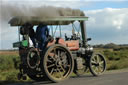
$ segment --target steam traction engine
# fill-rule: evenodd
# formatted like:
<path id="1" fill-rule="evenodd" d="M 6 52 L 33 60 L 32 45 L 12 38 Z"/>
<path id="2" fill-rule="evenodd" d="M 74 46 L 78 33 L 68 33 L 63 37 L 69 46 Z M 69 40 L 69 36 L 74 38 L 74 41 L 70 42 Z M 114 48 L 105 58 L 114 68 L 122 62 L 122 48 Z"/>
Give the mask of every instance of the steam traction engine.
<path id="1" fill-rule="evenodd" d="M 45 46 L 44 50 L 38 50 L 35 48 L 30 46 L 29 38 L 30 36 L 26 34 L 20 35 L 20 32 L 19 35 L 19 42 L 13 43 L 13 46 L 19 48 L 19 53 L 21 61 L 20 68 L 19 67 L 20 73 L 18 74 L 18 78 L 21 79 L 21 78 L 26 79 L 26 75 L 27 76 L 34 80 L 39 81 L 46 80 L 50 80 L 54 82 L 57 82 L 62 81 L 68 78 L 72 73 L 73 72 L 77 75 L 79 76 L 83 74 L 89 69 L 91 73 L 95 76 L 97 76 L 103 73 L 106 69 L 106 62 L 104 56 L 99 53 L 95 53 L 93 50 L 93 47 L 87 44 L 88 41 L 92 39 L 86 37 L 86 32 L 85 23 L 84 21 L 88 20 L 88 17 L 82 16 L 81 16 L 73 17 L 75 16 L 63 17 L 45 18 L 31 17 L 31 19 L 27 20 L 23 20 L 26 18 L 22 16 L 23 17 L 15 17 L 11 19 L 9 23 L 10 23 L 11 26 L 21 26 L 26 23 L 31 23 L 33 26 L 38 25 L 41 23 L 48 25 L 52 27 L 56 25 L 58 25 L 58 27 L 66 25 L 70 25 L 75 26 L 72 24 L 76 21 L 79 21 L 76 23 L 80 23 L 80 27 L 79 30 L 81 30 L 81 37 L 75 34 L 75 32 L 73 32 L 71 38 L 65 35 L 65 39 L 62 38 L 62 36 L 58 37 L 54 37 L 53 35 L 56 34 L 53 32 L 53 28 L 51 28 L 52 35 L 53 36 L 48 38 L 47 41 L 46 48 Z M 21 40 L 21 36 L 24 36 L 25 38 Z M 62 28 L 65 29 L 69 29 L 67 28 Z M 61 36 L 61 31 L 60 34 Z"/>

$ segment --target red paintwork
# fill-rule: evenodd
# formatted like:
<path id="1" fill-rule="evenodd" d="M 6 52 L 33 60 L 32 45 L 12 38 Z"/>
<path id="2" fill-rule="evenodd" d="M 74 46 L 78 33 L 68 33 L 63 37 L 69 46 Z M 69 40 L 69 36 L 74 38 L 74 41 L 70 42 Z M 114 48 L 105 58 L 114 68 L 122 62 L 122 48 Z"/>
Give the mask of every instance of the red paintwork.
<path id="1" fill-rule="evenodd" d="M 63 41 L 65 40 L 61 38 L 58 40 L 58 44 L 61 44 L 69 48 L 69 50 L 74 51 L 78 50 L 79 48 L 79 40 L 75 40 Z M 56 40 L 52 40 L 54 41 L 48 43 L 47 47 L 52 45 L 55 44 Z"/>
<path id="2" fill-rule="evenodd" d="M 67 47 L 72 51 L 79 50 L 79 41 L 77 40 L 71 40 L 69 41 L 65 41 L 66 43 L 66 47 Z"/>

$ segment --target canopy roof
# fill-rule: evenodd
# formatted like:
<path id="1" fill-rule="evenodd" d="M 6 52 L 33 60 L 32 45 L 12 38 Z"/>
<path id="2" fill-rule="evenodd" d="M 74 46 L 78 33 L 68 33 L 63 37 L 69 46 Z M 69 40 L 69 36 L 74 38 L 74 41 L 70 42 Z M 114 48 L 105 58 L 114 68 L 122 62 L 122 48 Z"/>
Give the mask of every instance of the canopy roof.
<path id="1" fill-rule="evenodd" d="M 13 26 L 20 26 L 28 22 L 29 23 L 31 23 L 33 25 L 39 25 L 41 23 L 48 25 L 67 25 L 74 22 L 75 21 L 87 21 L 88 19 L 88 17 L 84 16 L 67 16 L 53 17 L 41 17 L 43 18 L 39 17 L 35 17 L 21 16 L 15 16 L 17 17 L 13 17 L 9 22 L 10 25 Z"/>

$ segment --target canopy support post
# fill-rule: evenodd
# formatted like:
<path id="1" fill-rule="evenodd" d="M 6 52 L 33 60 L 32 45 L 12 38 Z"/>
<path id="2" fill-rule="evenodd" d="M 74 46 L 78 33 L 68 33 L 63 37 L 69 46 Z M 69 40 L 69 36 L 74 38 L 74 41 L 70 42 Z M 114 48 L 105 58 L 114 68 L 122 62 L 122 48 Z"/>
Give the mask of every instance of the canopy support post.
<path id="1" fill-rule="evenodd" d="M 54 35 L 53 30 L 53 26 L 51 26 L 51 30 L 52 36 Z"/>
<path id="2" fill-rule="evenodd" d="M 61 26 L 59 24 L 60 33 L 60 37 L 62 37 L 61 30 Z"/>
<path id="3" fill-rule="evenodd" d="M 18 39 L 20 43 L 20 27 L 18 25 Z"/>
<path id="4" fill-rule="evenodd" d="M 83 46 L 86 47 L 87 43 L 87 42 L 86 29 L 85 22 L 83 21 L 80 22 L 81 27 L 81 31 L 82 37 Z"/>

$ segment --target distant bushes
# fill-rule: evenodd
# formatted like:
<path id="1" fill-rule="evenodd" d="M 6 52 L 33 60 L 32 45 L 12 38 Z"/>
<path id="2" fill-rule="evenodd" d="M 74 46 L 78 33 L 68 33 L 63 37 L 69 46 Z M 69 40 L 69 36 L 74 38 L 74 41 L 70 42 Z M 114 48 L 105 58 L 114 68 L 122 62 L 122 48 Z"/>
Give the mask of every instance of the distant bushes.
<path id="1" fill-rule="evenodd" d="M 104 54 L 108 59 L 109 60 L 120 60 L 120 57 L 119 52 L 112 52 L 108 50 L 106 50 L 105 49 Z"/>
<path id="2" fill-rule="evenodd" d="M 9 81 L 16 81 L 17 79 L 17 75 L 16 75 L 18 72 L 19 71 L 15 69 L 15 64 L 14 59 L 17 60 L 20 58 L 16 55 L 8 55 L 4 54 L 6 55 L 0 55 L 0 81 L 6 81 L 4 80 Z"/>
<path id="3" fill-rule="evenodd" d="M 106 51 L 106 48 L 103 52 L 106 57 L 108 66 L 107 69 L 109 70 L 120 69 L 124 68 L 128 68 L 128 49 L 121 49 L 117 51 L 113 50 L 114 51 L 107 49 Z"/>
<path id="4" fill-rule="evenodd" d="M 118 61 L 114 61 L 108 62 L 108 65 L 107 70 L 114 70 L 119 69 L 128 68 L 128 62 L 127 64 L 128 60 L 128 59 L 122 59 Z"/>
<path id="5" fill-rule="evenodd" d="M 10 55 L 0 55 L 0 71 L 6 71 L 4 70 L 14 69 L 15 67 L 14 66 L 15 62 L 13 60 L 15 59 L 16 61 L 19 57 L 18 56 Z"/>
<path id="6" fill-rule="evenodd" d="M 105 56 L 109 59 L 107 60 L 120 60 L 120 58 L 128 58 L 128 49 L 126 50 L 115 51 L 105 50 L 103 51 Z"/>
<path id="7" fill-rule="evenodd" d="M 108 43 L 110 44 L 104 44 L 106 45 L 101 44 L 97 45 L 94 45 L 95 48 L 104 48 L 108 49 L 112 48 L 113 49 L 117 49 L 121 47 L 122 46 L 117 45 L 113 43 Z"/>
<path id="8" fill-rule="evenodd" d="M 113 43 L 110 43 L 106 44 L 102 44 L 92 46 L 95 48 L 99 48 L 110 49 L 117 50 L 128 49 L 128 44 L 123 44 L 125 45 L 121 44 L 123 45 L 118 45 Z"/>

